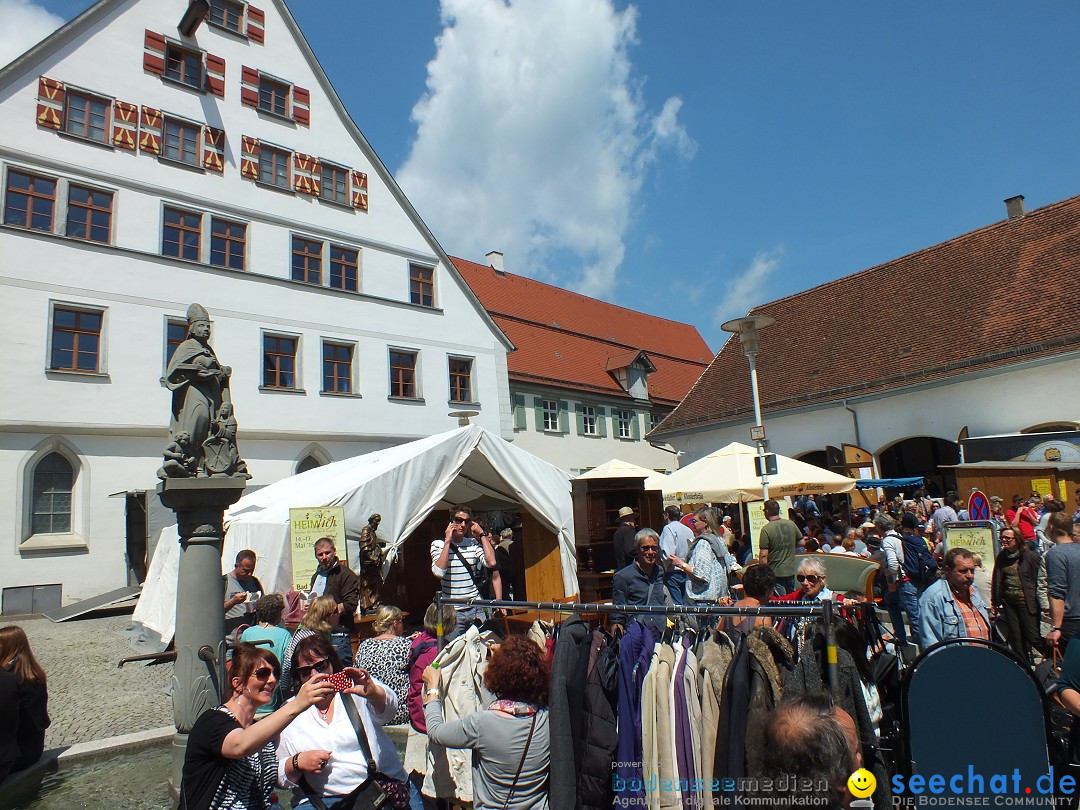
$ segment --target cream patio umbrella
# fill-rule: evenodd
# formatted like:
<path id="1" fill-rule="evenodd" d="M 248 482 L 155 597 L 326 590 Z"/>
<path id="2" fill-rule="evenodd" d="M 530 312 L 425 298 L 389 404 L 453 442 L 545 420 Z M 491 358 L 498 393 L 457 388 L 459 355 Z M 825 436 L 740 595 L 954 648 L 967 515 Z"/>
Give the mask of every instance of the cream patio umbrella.
<path id="1" fill-rule="evenodd" d="M 662 486 L 665 505 L 688 503 L 727 503 L 757 501 L 762 500 L 762 485 L 754 467 L 755 448 L 734 442 L 666 476 Z M 793 497 L 808 494 L 846 492 L 855 488 L 855 480 L 776 453 L 777 475 L 769 475 L 769 493 L 772 498 Z"/>
<path id="2" fill-rule="evenodd" d="M 578 479 L 634 478 L 645 478 L 644 486 L 645 490 L 662 490 L 668 475 L 617 459 L 613 459 L 599 466 L 577 476 Z"/>

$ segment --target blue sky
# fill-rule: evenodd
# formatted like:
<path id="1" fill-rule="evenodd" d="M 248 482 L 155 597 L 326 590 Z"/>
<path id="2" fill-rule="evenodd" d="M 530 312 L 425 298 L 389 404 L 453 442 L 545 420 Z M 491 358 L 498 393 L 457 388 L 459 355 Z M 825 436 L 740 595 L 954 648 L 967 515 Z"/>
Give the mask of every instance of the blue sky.
<path id="1" fill-rule="evenodd" d="M 646 0 L 635 5 L 607 0 L 293 0 L 293 11 L 351 114 L 448 252 L 481 262 L 487 249 L 502 250 L 508 270 L 587 292 L 629 307 L 694 324 L 715 351 L 725 340 L 718 323 L 751 307 L 911 252 L 1005 218 L 1003 198 L 1024 193 L 1029 210 L 1080 193 L 1080 48 L 1076 48 L 1080 4 L 1053 2 L 742 2 Z M 14 21 L 37 10 L 29 0 L 0 0 L 0 50 L 35 28 Z M 68 19 L 88 4 L 74 0 L 44 0 L 43 9 Z"/>

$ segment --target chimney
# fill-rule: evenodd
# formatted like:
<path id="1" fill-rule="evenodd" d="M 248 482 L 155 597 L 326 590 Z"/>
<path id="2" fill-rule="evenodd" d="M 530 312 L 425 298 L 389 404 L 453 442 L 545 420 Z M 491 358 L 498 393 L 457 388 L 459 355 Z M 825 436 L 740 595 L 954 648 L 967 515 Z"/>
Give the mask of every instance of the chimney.
<path id="1" fill-rule="evenodd" d="M 1023 202 L 1024 204 L 1024 198 L 1023 194 L 1004 199 L 1006 205 L 1008 218 L 1009 220 L 1016 219 L 1023 217 L 1025 213 Z"/>
<path id="2" fill-rule="evenodd" d="M 494 271 L 496 275 L 503 276 L 505 273 L 503 262 L 503 253 L 498 251 L 489 251 L 486 255 L 489 265 Z"/>

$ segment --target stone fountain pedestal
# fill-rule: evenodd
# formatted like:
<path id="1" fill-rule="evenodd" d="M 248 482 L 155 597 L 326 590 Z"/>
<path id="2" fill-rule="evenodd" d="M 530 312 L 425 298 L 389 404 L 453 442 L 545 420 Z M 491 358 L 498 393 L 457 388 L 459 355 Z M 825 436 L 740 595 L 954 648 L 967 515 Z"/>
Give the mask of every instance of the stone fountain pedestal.
<path id="1" fill-rule="evenodd" d="M 173 739 L 170 783 L 175 793 L 179 792 L 188 735 L 195 721 L 206 710 L 220 704 L 227 685 L 224 676 L 226 649 L 224 637 L 224 586 L 222 574 L 223 520 L 224 510 L 241 498 L 247 479 L 242 476 L 215 477 L 168 478 L 160 482 L 157 491 L 161 502 L 176 513 L 181 547 L 178 580 L 174 641 L 176 653 L 173 678 L 173 704 L 176 732 Z"/>

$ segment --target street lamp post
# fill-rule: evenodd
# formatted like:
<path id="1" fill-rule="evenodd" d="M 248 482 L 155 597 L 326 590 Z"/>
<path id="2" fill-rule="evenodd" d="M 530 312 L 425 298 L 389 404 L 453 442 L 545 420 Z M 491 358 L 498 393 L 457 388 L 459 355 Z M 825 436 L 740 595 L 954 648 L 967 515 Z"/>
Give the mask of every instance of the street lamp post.
<path id="1" fill-rule="evenodd" d="M 757 315 L 731 320 L 722 324 L 721 329 L 734 334 L 738 334 L 741 348 L 749 363 L 755 423 L 756 428 L 763 426 L 760 404 L 756 363 L 759 346 L 759 330 L 775 324 L 775 319 L 769 316 Z M 765 457 L 768 447 L 768 441 L 764 438 L 755 439 L 760 464 L 763 500 L 769 500 L 768 479 L 765 462 Z"/>

